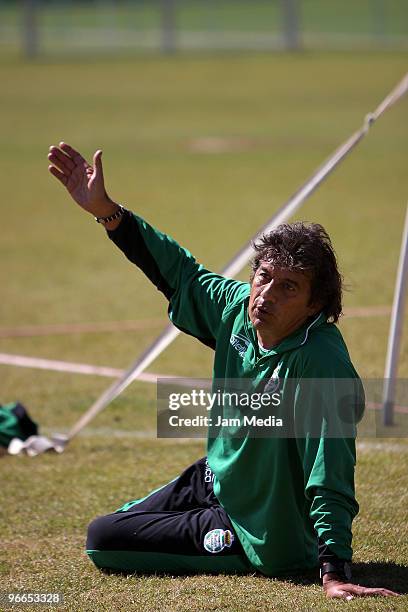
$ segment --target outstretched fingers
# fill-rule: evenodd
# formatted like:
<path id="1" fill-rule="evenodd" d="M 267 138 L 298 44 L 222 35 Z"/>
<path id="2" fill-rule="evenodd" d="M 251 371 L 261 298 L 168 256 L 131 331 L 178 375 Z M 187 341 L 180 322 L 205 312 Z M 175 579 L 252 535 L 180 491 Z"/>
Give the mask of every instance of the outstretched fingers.
<path id="1" fill-rule="evenodd" d="M 72 159 L 66 155 L 55 146 L 51 146 L 49 150 L 48 157 L 49 161 L 66 175 L 69 176 L 76 166 Z"/>
<path id="2" fill-rule="evenodd" d="M 397 596 L 400 594 L 385 588 L 366 588 L 363 594 L 363 596 Z"/>
<path id="3" fill-rule="evenodd" d="M 49 172 L 54 176 L 65 186 L 67 186 L 68 178 L 59 170 L 54 166 L 49 164 L 48 168 Z"/>
<path id="4" fill-rule="evenodd" d="M 102 163 L 101 158 L 102 154 L 101 150 L 96 151 L 93 161 L 93 166 L 87 163 L 80 153 L 64 142 L 60 142 L 58 146 L 51 146 L 49 150 L 48 157 L 51 164 L 48 171 L 61 182 L 66 188 L 73 199 L 82 207 L 87 211 L 94 206 L 95 202 L 103 201 L 106 196 L 104 185 Z"/>
<path id="5" fill-rule="evenodd" d="M 80 163 L 86 164 L 88 167 L 89 165 L 80 153 L 72 147 L 63 141 L 59 143 L 59 145 L 60 149 L 70 157 L 75 163 L 76 164 L 82 164 Z"/>
<path id="6" fill-rule="evenodd" d="M 347 585 L 347 589 L 342 590 L 341 587 L 337 596 L 342 597 L 348 600 L 352 600 L 355 596 L 360 597 L 383 596 L 387 597 L 398 596 L 399 594 L 395 592 L 385 588 L 373 588 L 363 587 L 359 585 Z"/>

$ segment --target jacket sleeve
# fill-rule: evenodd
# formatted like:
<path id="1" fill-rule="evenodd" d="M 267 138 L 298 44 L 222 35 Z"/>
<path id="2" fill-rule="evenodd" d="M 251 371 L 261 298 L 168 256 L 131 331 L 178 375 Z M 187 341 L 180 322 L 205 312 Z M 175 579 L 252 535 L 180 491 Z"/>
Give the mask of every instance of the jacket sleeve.
<path id="1" fill-rule="evenodd" d="M 169 318 L 181 330 L 196 337 L 206 344 L 214 348 L 222 315 L 225 307 L 238 297 L 248 293 L 248 284 L 223 277 L 207 270 L 197 263 L 194 257 L 169 236 L 154 228 L 141 218 L 131 212 L 124 217 L 116 230 L 108 232 L 108 236 L 123 252 L 128 259 L 140 268 L 151 281 L 165 296 L 169 301 Z"/>
<path id="2" fill-rule="evenodd" d="M 354 495 L 354 475 L 355 457 L 354 440 L 348 439 L 323 439 L 310 438 L 303 441 L 304 445 L 302 450 L 305 479 L 305 495 L 310 505 L 309 515 L 319 538 L 338 558 L 350 561 L 352 557 L 352 522 L 357 513 L 359 508 Z"/>
<path id="3" fill-rule="evenodd" d="M 363 398 L 362 385 L 350 363 L 350 371 L 341 373 L 337 367 L 329 379 L 330 368 L 325 367 L 327 379 L 317 378 L 323 374 L 310 369 L 298 385 L 295 403 L 295 424 L 298 429 L 296 439 L 304 475 L 304 489 L 310 516 L 322 549 L 326 549 L 341 559 L 349 561 L 352 556 L 352 522 L 359 509 L 355 496 L 354 473 L 356 459 L 355 448 L 356 423 Z M 343 373 L 344 379 L 338 378 Z"/>

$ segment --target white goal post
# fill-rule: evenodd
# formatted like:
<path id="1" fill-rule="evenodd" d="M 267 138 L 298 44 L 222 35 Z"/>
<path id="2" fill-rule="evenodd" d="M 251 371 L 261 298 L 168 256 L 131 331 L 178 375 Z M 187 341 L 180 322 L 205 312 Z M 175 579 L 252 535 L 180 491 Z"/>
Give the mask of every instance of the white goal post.
<path id="1" fill-rule="evenodd" d="M 408 280 L 408 206 L 407 204 L 406 214 L 399 260 L 394 296 L 388 341 L 388 345 L 384 377 L 383 398 L 383 424 L 389 426 L 394 424 L 394 409 L 399 357 L 401 340 L 403 329 L 404 311 Z"/>

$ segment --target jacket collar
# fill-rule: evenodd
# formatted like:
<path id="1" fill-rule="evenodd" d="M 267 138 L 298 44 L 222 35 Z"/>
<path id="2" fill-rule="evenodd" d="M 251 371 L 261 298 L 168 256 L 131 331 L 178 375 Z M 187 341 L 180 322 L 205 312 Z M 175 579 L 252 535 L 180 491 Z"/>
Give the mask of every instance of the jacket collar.
<path id="1" fill-rule="evenodd" d="M 322 310 L 321 312 L 307 319 L 305 323 L 291 334 L 285 338 L 277 345 L 269 350 L 266 354 L 260 357 L 268 357 L 272 355 L 277 355 L 299 347 L 307 343 L 310 335 L 314 330 L 327 322 Z M 259 354 L 258 343 L 256 332 L 249 318 L 248 309 L 246 306 L 245 325 L 249 336 L 256 349 L 256 353 Z"/>

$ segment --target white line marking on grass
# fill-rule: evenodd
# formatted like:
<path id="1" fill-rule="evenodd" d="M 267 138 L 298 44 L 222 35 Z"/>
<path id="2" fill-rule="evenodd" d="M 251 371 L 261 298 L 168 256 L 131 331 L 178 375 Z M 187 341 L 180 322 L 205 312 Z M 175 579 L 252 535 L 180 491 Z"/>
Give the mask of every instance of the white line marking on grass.
<path id="1" fill-rule="evenodd" d="M 366 402 L 366 405 L 367 409 L 375 410 L 380 411 L 378 410 L 382 410 L 383 406 L 382 403 L 374 402 Z M 408 407 L 406 406 L 394 405 L 394 410 L 399 413 L 408 414 Z"/>
<path id="2" fill-rule="evenodd" d="M 87 428 L 78 433 L 78 437 L 91 437 L 95 436 L 100 437 L 134 438 L 151 440 L 149 439 L 157 439 L 157 434 L 155 430 L 130 430 L 114 429 L 107 427 L 99 427 L 95 428 Z"/>
<path id="3" fill-rule="evenodd" d="M 114 429 L 107 427 L 101 427 L 97 428 L 86 428 L 78 433 L 78 437 L 88 438 L 99 437 L 146 440 L 163 441 L 169 443 L 192 443 L 206 440 L 206 438 L 180 438 L 176 437 L 172 438 L 158 438 L 155 430 L 126 430 Z M 51 436 L 59 428 L 52 428 L 48 427 L 42 429 L 45 435 Z M 59 430 L 59 433 L 67 433 L 67 431 Z"/>
<path id="4" fill-rule="evenodd" d="M 360 318 L 382 316 L 387 316 L 391 314 L 391 306 L 386 306 L 376 306 L 356 307 L 352 307 L 345 309 L 344 314 L 344 318 Z"/>
<path id="5" fill-rule="evenodd" d="M 0 327 L 0 337 L 4 338 L 13 337 L 26 337 L 50 335 L 71 334 L 92 333 L 120 331 L 142 330 L 148 327 L 154 327 L 165 324 L 163 318 L 149 318 L 151 319 L 99 322 L 84 323 L 62 324 L 38 325 L 3 328 Z"/>
<path id="6" fill-rule="evenodd" d="M 36 325 L 15 327 L 0 327 L 0 338 L 25 337 L 29 337 L 53 335 L 62 335 L 92 333 L 123 331 L 135 331 L 158 326 L 165 323 L 162 318 L 149 318 L 151 319 L 81 323 L 40 325 Z M 344 313 L 344 318 L 358 318 L 384 316 L 390 315 L 391 311 L 391 306 L 369 306 L 365 307 L 355 307 L 347 308 Z"/>
<path id="7" fill-rule="evenodd" d="M 115 429 L 108 427 L 88 427 L 78 433 L 78 437 L 111 437 L 126 438 L 151 439 L 157 439 L 157 434 L 155 430 L 130 430 Z M 51 428 L 48 426 L 41 429 L 45 435 L 53 435 L 57 429 L 59 433 L 67 434 L 69 430 L 63 430 L 56 428 Z"/>
<path id="8" fill-rule="evenodd" d="M 383 451 L 387 452 L 391 452 L 408 453 L 408 446 L 403 444 L 384 442 L 361 441 L 357 441 L 357 450 L 360 452 Z"/>
<path id="9" fill-rule="evenodd" d="M 0 353 L 0 364 L 39 369 L 88 375 L 93 375 L 114 378 L 118 378 L 123 375 L 124 370 L 101 366 L 97 366 L 88 364 L 75 363 L 56 360 L 51 360 L 4 353 Z M 151 383 L 156 383 L 158 378 L 171 378 L 165 375 L 144 372 L 138 376 L 138 380 Z"/>
<path id="10" fill-rule="evenodd" d="M 87 375 L 93 375 L 114 378 L 118 378 L 124 374 L 125 370 L 102 366 L 97 366 L 89 364 L 76 363 L 57 360 L 52 360 L 5 353 L 0 353 L 0 365 L 8 365 L 31 368 L 70 373 L 75 373 Z M 173 379 L 178 377 L 172 375 L 160 374 L 143 372 L 136 378 L 141 381 L 151 383 L 157 383 L 158 378 L 162 379 L 166 378 Z M 379 410 L 383 407 L 380 403 L 366 402 L 367 409 L 375 410 Z M 408 406 L 395 405 L 394 409 L 396 413 L 408 414 Z M 199 378 L 195 383 L 204 386 L 205 382 Z M 187 379 L 185 385 L 187 386 L 195 380 L 191 378 L 189 382 Z"/>
<path id="11" fill-rule="evenodd" d="M 270 141 L 264 138 L 254 139 L 256 138 L 223 137 L 215 136 L 206 136 L 197 138 L 188 143 L 187 146 L 188 150 L 194 153 L 209 154 L 213 154 L 230 153 L 246 151 L 254 149 L 264 149 L 270 146 Z"/>
<path id="12" fill-rule="evenodd" d="M 107 427 L 88 427 L 78 433 L 78 437 L 90 438 L 95 437 L 108 437 L 149 440 L 160 440 L 180 442 L 191 442 L 205 440 L 205 438 L 180 438 L 176 437 L 172 438 L 158 438 L 155 430 L 131 430 L 115 429 Z M 361 440 L 357 440 L 357 451 L 362 452 L 380 451 L 387 452 L 397 452 L 408 453 L 408 445 L 403 443 L 398 443 L 375 441 Z M 43 429 L 46 435 L 50 435 L 55 432 L 57 428 L 52 428 L 48 427 Z"/>

